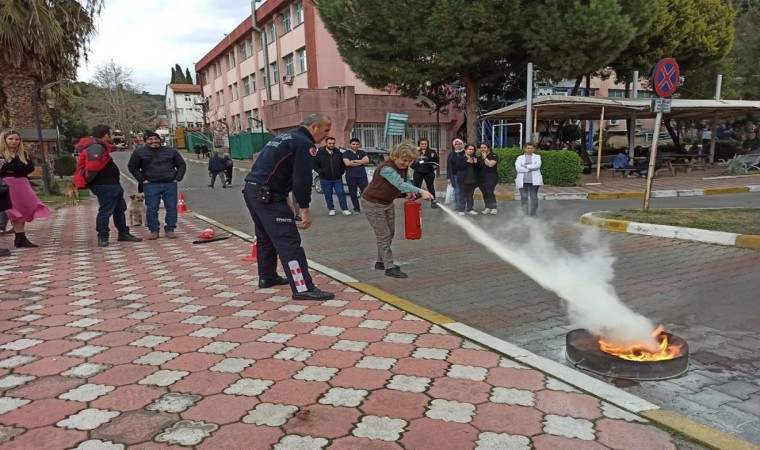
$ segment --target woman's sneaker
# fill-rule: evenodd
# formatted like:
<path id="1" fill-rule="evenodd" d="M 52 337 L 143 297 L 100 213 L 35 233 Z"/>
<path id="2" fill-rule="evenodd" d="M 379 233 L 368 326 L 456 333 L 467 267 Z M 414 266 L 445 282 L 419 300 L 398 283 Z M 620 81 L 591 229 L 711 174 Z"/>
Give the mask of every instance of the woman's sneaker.
<path id="1" fill-rule="evenodd" d="M 472 210 L 468 211 L 468 214 L 473 215 L 478 215 L 478 213 L 476 211 Z"/>
<path id="2" fill-rule="evenodd" d="M 496 215 L 498 214 L 498 210 L 494 208 L 495 209 L 491 209 L 490 214 L 492 215 Z"/>
<path id="3" fill-rule="evenodd" d="M 491 210 L 492 209 L 487 208 L 482 211 L 482 214 L 490 214 Z"/>

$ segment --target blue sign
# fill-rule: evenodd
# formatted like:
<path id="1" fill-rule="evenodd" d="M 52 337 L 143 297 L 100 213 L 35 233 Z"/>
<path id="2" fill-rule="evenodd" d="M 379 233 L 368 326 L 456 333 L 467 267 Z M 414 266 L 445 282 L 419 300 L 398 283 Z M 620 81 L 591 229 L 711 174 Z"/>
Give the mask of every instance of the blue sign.
<path id="1" fill-rule="evenodd" d="M 386 120 L 384 132 L 385 136 L 403 136 L 405 133 L 405 126 L 408 119 L 408 114 L 398 113 L 386 113 Z"/>

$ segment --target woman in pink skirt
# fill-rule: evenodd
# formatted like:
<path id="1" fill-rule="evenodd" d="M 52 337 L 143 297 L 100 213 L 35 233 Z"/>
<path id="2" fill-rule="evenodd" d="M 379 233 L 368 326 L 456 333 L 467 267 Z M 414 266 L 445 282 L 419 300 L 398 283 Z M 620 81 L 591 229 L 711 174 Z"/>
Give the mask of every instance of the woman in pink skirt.
<path id="1" fill-rule="evenodd" d="M 35 219 L 49 217 L 52 213 L 42 202 L 31 187 L 27 176 L 34 171 L 34 164 L 25 149 L 20 134 L 14 130 L 8 130 L 0 133 L 0 176 L 9 187 L 12 208 L 6 211 L 15 233 L 15 248 L 30 248 L 38 246 L 29 241 L 25 233 L 25 224 Z"/>

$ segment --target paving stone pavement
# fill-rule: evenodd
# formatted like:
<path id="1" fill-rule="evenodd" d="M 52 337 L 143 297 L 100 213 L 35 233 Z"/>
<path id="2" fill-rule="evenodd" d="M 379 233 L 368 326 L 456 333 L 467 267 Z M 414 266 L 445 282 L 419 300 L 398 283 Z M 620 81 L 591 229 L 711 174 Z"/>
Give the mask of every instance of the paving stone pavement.
<path id="1" fill-rule="evenodd" d="M 249 253 L 249 244 L 233 239 L 206 245 L 190 244 L 206 225 L 183 214 L 176 239 L 112 244 L 107 248 L 96 248 L 93 226 L 96 202 L 88 200 L 78 207 L 59 209 L 50 220 L 30 223 L 29 232 L 41 248 L 15 251 L 0 262 L 0 443 L 1 449 L 144 449 L 167 448 L 228 449 L 468 449 L 604 449 L 673 449 L 679 441 L 637 416 L 575 390 L 556 379 L 512 361 L 320 274 L 314 280 L 322 289 L 335 292 L 336 300 L 295 302 L 282 289 L 258 289 L 254 265 L 240 261 Z"/>
<path id="2" fill-rule="evenodd" d="M 614 285 L 621 299 L 635 311 L 651 318 L 687 340 L 691 351 L 690 370 L 684 376 L 667 381 L 634 383 L 605 379 L 646 400 L 756 444 L 760 445 L 760 311 L 757 306 L 757 293 L 760 289 L 760 251 L 621 233 L 599 232 L 597 240 L 609 242 L 611 254 L 616 257 Z M 393 246 L 396 261 L 411 277 L 404 280 L 391 279 L 372 269 L 376 253 L 374 238 L 363 217 L 329 218 L 316 217 L 313 228 L 305 237 L 309 257 L 314 260 L 400 297 L 515 344 L 542 356 L 565 363 L 565 334 L 574 328 L 567 319 L 562 301 L 516 269 L 483 249 L 444 217 L 441 211 L 423 208 L 423 238 L 418 241 L 403 240 L 403 211 L 399 203 L 397 207 L 396 239 Z M 541 220 L 556 224 L 551 238 L 570 251 L 578 249 L 578 230 L 561 208 L 561 202 L 542 202 L 540 208 Z M 501 233 L 503 225 L 518 213 L 514 204 L 506 203 L 498 216 L 476 216 L 470 219 L 492 233 Z M 513 230 L 510 246 L 520 246 L 526 238 Z M 577 273 L 578 282 L 594 277 L 594 273 Z M 331 232 L 337 226 L 341 233 Z"/>

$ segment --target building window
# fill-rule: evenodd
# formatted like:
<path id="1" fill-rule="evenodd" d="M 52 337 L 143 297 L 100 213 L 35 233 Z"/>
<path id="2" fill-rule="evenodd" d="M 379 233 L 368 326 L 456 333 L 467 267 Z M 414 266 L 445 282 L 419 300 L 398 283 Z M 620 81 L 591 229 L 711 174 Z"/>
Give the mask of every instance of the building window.
<path id="1" fill-rule="evenodd" d="M 251 74 L 249 77 L 250 80 L 251 92 L 256 92 L 257 88 L 256 78 L 255 74 Z"/>
<path id="2" fill-rule="evenodd" d="M 229 86 L 231 91 L 231 100 L 234 101 L 238 99 L 239 94 L 238 87 L 238 83 L 236 82 Z"/>
<path id="3" fill-rule="evenodd" d="M 276 29 L 274 21 L 267 26 L 268 39 L 268 43 L 272 43 L 275 41 L 276 35 Z"/>
<path id="4" fill-rule="evenodd" d="M 265 33 L 262 32 L 259 36 L 261 50 L 262 48 L 262 51 L 265 45 L 265 41 L 264 43 L 265 37 Z"/>
<path id="5" fill-rule="evenodd" d="M 245 112 L 245 116 L 246 120 L 245 125 L 248 132 L 252 131 L 253 125 L 253 119 L 252 121 L 253 115 L 251 110 Z"/>
<path id="6" fill-rule="evenodd" d="M 285 67 L 285 73 L 288 75 L 295 75 L 294 68 L 294 59 L 293 54 L 289 54 L 291 55 L 288 55 L 283 58 Z"/>
<path id="7" fill-rule="evenodd" d="M 224 94 L 223 90 L 217 92 L 217 100 L 218 106 L 220 106 L 224 105 Z"/>
<path id="8" fill-rule="evenodd" d="M 248 57 L 248 50 L 246 46 L 247 44 L 244 42 L 239 45 L 240 58 L 241 62 L 246 60 Z"/>
<path id="9" fill-rule="evenodd" d="M 299 63 L 299 73 L 303 73 L 307 71 L 307 63 L 306 50 L 307 49 L 303 48 L 297 51 Z"/>
<path id="10" fill-rule="evenodd" d="M 291 29 L 291 16 L 290 11 L 288 8 L 284 13 L 283 11 L 282 17 L 283 33 L 288 33 Z"/>
<path id="11" fill-rule="evenodd" d="M 216 62 L 214 65 L 215 73 L 215 78 L 217 78 L 221 76 L 221 64 L 220 62 Z"/>
<path id="12" fill-rule="evenodd" d="M 304 22 L 304 18 L 303 3 L 304 2 L 300 1 L 296 3 L 295 7 L 296 25 L 300 25 Z"/>
<path id="13" fill-rule="evenodd" d="M 187 95 L 185 95 L 185 102 L 192 102 L 192 100 L 191 96 Z"/>
<path id="14" fill-rule="evenodd" d="M 612 89 L 608 90 L 608 98 L 625 98 L 625 90 L 621 89 Z"/>
<path id="15" fill-rule="evenodd" d="M 242 82 L 243 84 L 243 90 L 244 96 L 246 96 L 250 95 L 251 92 L 250 87 L 249 77 L 245 77 Z"/>
<path id="16" fill-rule="evenodd" d="M 228 55 L 228 70 L 229 70 L 235 67 L 236 63 L 234 48 L 233 49 Z"/>
<path id="17" fill-rule="evenodd" d="M 264 86 L 266 86 L 268 82 L 266 75 L 266 71 L 263 69 L 260 70 L 262 82 L 263 87 Z"/>
<path id="18" fill-rule="evenodd" d="M 270 69 L 272 78 L 270 85 L 274 85 L 279 83 L 279 64 L 276 62 L 270 65 Z"/>

